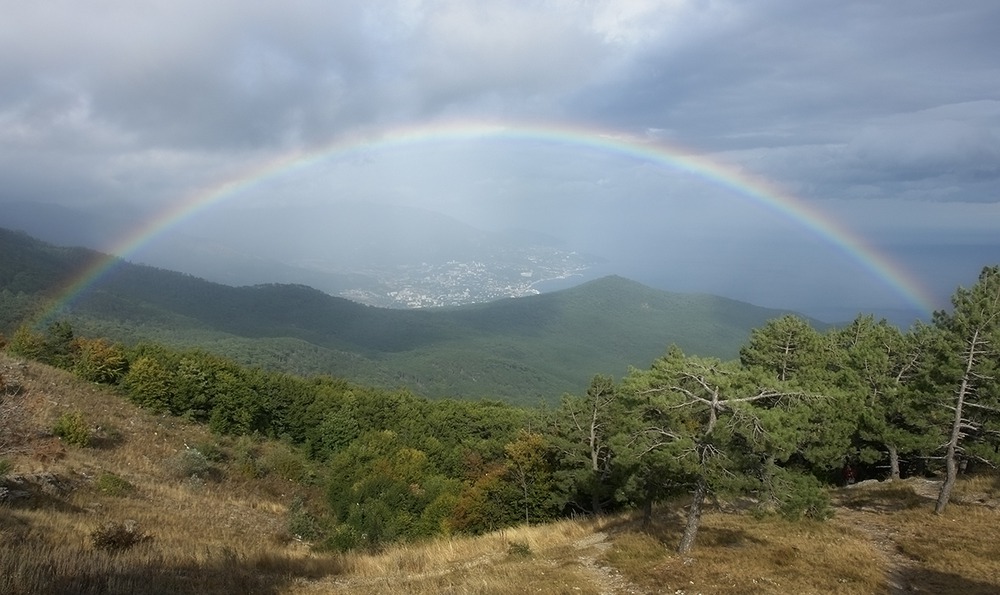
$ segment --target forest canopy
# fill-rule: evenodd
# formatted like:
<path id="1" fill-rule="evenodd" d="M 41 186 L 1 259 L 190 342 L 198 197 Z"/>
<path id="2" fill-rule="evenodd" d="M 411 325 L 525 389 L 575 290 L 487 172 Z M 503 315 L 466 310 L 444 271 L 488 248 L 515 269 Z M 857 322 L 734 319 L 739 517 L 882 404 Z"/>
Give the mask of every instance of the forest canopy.
<path id="1" fill-rule="evenodd" d="M 127 346 L 106 339 L 78 337 L 69 322 L 56 321 L 40 332 L 23 325 L 8 339 L 7 352 L 70 370 L 87 381 L 108 385 L 141 407 L 202 422 L 221 435 L 273 437 L 293 445 L 305 460 L 324 469 L 329 514 L 316 538 L 330 547 L 376 549 L 389 542 L 457 532 L 476 533 L 520 523 L 537 523 L 576 513 L 596 514 L 637 507 L 651 514 L 653 503 L 680 496 L 690 498 L 680 552 L 694 546 L 704 505 L 712 499 L 747 497 L 761 513 L 822 519 L 829 515 L 826 487 L 861 477 L 892 478 L 915 474 L 944 474 L 936 511 L 946 508 L 959 471 L 1000 462 L 1000 267 L 986 267 L 973 287 L 956 289 L 952 309 L 905 331 L 864 314 L 849 324 L 821 331 L 793 315 L 773 319 L 754 331 L 733 361 L 689 354 L 672 345 L 646 369 L 634 368 L 619 381 L 597 373 L 582 394 L 565 394 L 556 407 L 523 408 L 488 400 L 426 399 L 402 390 L 386 391 L 326 376 L 306 378 L 244 366 L 201 350 L 180 350 L 149 343 Z"/>

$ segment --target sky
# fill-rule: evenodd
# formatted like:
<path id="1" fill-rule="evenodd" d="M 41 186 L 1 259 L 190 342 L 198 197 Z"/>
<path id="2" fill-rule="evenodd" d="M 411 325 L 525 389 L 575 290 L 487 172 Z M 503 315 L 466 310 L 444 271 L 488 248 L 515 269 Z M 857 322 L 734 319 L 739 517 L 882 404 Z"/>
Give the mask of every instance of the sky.
<path id="1" fill-rule="evenodd" d="M 97 214 L 132 213 L 153 221 L 222 185 L 335 145 L 357 147 L 242 187 L 212 206 L 214 212 L 370 201 L 430 209 L 482 228 L 515 227 L 541 231 L 605 258 L 610 270 L 665 289 L 716 293 L 760 304 L 834 316 L 864 310 L 913 309 L 914 303 L 842 246 L 773 207 L 687 171 L 609 151 L 537 138 L 437 138 L 428 133 L 407 144 L 380 144 L 349 139 L 385 139 L 406 130 L 432 131 L 469 123 L 528 129 L 555 127 L 664 146 L 758 181 L 859 241 L 937 308 L 945 307 L 955 286 L 972 284 L 982 266 L 1000 263 L 1000 4 L 993 0 L 931 1 L 663 0 L 328 1 L 181 0 L 0 2 L 0 201 L 58 204 Z M 294 235 L 295 229 L 254 229 L 264 245 Z M 122 238 L 108 237 L 106 247 L 122 246 Z"/>

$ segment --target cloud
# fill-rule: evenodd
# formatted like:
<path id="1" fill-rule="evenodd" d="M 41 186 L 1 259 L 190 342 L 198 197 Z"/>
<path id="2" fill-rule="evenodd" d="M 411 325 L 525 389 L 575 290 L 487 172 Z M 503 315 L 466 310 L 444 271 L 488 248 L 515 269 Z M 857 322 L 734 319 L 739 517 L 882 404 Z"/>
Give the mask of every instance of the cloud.
<path id="1" fill-rule="evenodd" d="M 176 203 L 297 151 L 307 152 L 354 134 L 455 118 L 561 123 L 651 137 L 767 179 L 811 206 L 836 212 L 846 227 L 932 240 L 938 201 L 955 209 L 949 233 L 981 228 L 984 215 L 967 204 L 1000 204 L 1000 72 L 995 64 L 1000 7 L 994 0 L 892 2 L 860 0 L 823 4 L 775 0 L 753 2 L 681 0 L 550 0 L 337 2 L 302 0 L 280 4 L 261 0 L 151 0 L 143 2 L 53 0 L 46 2 L 6 2 L 0 30 L 0 200 L 37 200 L 79 205 L 158 207 Z M 446 155 L 425 147 L 393 155 L 374 155 L 368 169 L 333 164 L 327 174 L 282 185 L 282 194 L 256 193 L 253 201 L 313 201 L 341 195 L 450 209 L 468 219 L 581 228 L 604 221 L 625 235 L 633 213 L 667 197 L 695 197 L 673 206 L 702 217 L 697 196 L 710 205 L 715 189 L 688 187 L 666 174 L 591 155 L 510 145 L 468 147 Z M 753 260 L 752 234 L 729 233 L 746 243 L 728 253 Z M 899 208 L 871 229 L 866 209 Z M 765 219 L 743 219 L 746 224 L 768 229 Z M 697 229 L 673 234 L 697 240 Z"/>

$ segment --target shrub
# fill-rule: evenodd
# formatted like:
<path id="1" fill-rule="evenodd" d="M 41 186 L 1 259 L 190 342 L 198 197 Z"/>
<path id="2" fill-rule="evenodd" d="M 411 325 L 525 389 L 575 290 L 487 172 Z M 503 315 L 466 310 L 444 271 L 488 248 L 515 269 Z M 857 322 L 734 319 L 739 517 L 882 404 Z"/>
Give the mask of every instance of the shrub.
<path id="1" fill-rule="evenodd" d="M 804 517 L 817 520 L 825 520 L 831 517 L 833 513 L 830 503 L 829 495 L 820 482 L 811 476 L 787 470 L 779 470 L 774 479 L 775 483 L 780 485 L 783 496 L 778 504 L 778 512 L 784 517 L 791 520 L 796 520 Z"/>
<path id="2" fill-rule="evenodd" d="M 198 450 L 193 448 L 187 448 L 166 461 L 166 466 L 171 475 L 179 479 L 193 478 L 203 479 L 213 470 L 210 461 Z"/>
<path id="3" fill-rule="evenodd" d="M 270 450 L 262 458 L 261 465 L 266 472 L 273 474 L 290 481 L 301 482 L 306 476 L 306 466 L 301 455 L 299 455 L 289 450 L 283 448 Z"/>
<path id="4" fill-rule="evenodd" d="M 129 482 L 123 478 L 112 473 L 103 473 L 97 479 L 94 486 L 101 492 L 106 495 L 117 497 L 122 497 L 134 491 L 134 486 Z"/>
<path id="5" fill-rule="evenodd" d="M 141 543 L 151 540 L 153 538 L 139 529 L 135 521 L 128 520 L 124 522 L 113 522 L 107 523 L 96 529 L 90 534 L 95 548 L 111 552 L 121 552 Z"/>
<path id="6" fill-rule="evenodd" d="M 0 478 L 6 475 L 10 471 L 12 467 L 12 463 L 7 459 L 0 459 Z"/>
<path id="7" fill-rule="evenodd" d="M 46 349 L 44 337 L 34 332 L 27 326 L 21 326 L 15 331 L 6 348 L 9 354 L 35 360 L 42 360 Z"/>
<path id="8" fill-rule="evenodd" d="M 297 539 L 309 541 L 316 541 L 325 538 L 325 530 L 320 520 L 306 508 L 302 497 L 296 497 L 291 504 L 288 511 L 287 529 L 289 533 Z"/>
<path id="9" fill-rule="evenodd" d="M 85 339 L 76 339 L 74 372 L 83 379 L 93 382 L 109 384 L 115 384 L 123 378 L 127 370 L 127 362 L 125 353 L 121 346 L 112 343 L 104 339 L 89 340 Z"/>
<path id="10" fill-rule="evenodd" d="M 512 557 L 531 557 L 532 553 L 529 545 L 524 541 L 511 541 L 508 546 L 508 555 Z"/>
<path id="11" fill-rule="evenodd" d="M 250 478 L 259 478 L 264 476 L 266 472 L 259 460 L 259 456 L 258 449 L 253 440 L 247 436 L 241 436 L 235 445 L 234 464 L 237 471 L 244 476 Z"/>
<path id="12" fill-rule="evenodd" d="M 223 449 L 217 442 L 204 442 L 196 444 L 194 448 L 204 456 L 209 461 L 213 463 L 223 463 L 227 458 L 226 452 Z"/>
<path id="13" fill-rule="evenodd" d="M 89 446 L 91 439 L 91 431 L 84 418 L 80 412 L 72 412 L 70 413 L 64 413 L 56 422 L 53 428 L 53 433 L 67 443 L 75 446 L 84 447 Z"/>

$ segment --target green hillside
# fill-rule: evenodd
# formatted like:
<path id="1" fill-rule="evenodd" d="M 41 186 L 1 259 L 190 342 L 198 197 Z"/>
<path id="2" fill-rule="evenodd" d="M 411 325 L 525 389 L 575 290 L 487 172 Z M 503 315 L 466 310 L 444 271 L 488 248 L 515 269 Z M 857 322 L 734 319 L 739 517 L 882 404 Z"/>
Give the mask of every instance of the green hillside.
<path id="1" fill-rule="evenodd" d="M 595 372 L 622 376 L 630 365 L 645 366 L 673 343 L 688 353 L 733 358 L 752 329 L 784 313 L 710 295 L 677 294 L 655 290 L 620 277 L 608 277 L 558 292 L 448 309 L 398 310 L 365 306 L 300 285 L 225 286 L 180 273 L 123 262 L 61 314 L 81 333 L 106 336 L 126 342 L 149 340 L 177 346 L 198 346 L 250 364 L 302 374 L 327 373 L 385 387 L 405 386 L 426 396 L 497 397 L 520 403 L 552 402 L 565 392 L 581 391 Z M 0 230 L 0 330 L 9 334 L 46 295 L 51 295 L 99 255 L 88 250 L 55 247 L 18 233 Z"/>

